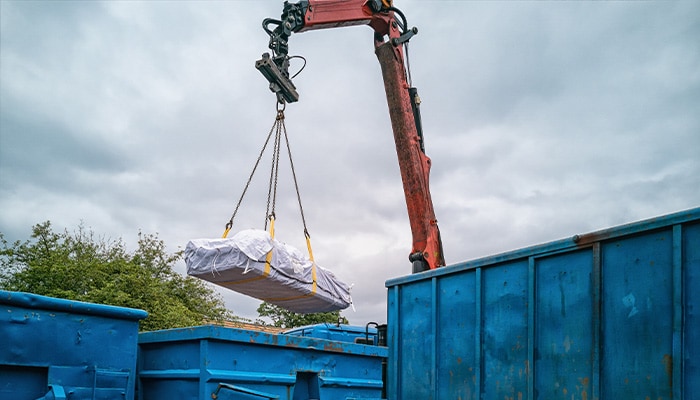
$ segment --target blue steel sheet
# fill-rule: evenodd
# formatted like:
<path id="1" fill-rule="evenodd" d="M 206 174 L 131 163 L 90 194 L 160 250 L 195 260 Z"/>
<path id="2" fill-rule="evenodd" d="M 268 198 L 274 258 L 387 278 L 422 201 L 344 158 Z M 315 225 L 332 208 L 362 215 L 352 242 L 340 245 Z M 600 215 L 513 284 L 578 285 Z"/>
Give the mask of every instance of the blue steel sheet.
<path id="1" fill-rule="evenodd" d="M 680 329 L 674 325 L 674 330 L 682 332 L 682 339 L 674 338 L 674 347 L 678 342 L 682 348 L 682 358 L 673 362 L 677 369 L 677 362 L 683 363 L 682 374 L 683 393 L 689 394 L 685 398 L 690 399 L 691 394 L 700 394 L 700 244 L 700 224 L 684 226 L 682 246 L 682 258 L 681 263 L 683 267 L 683 298 L 674 298 L 676 302 L 680 301 L 684 309 L 683 322 L 684 326 Z M 676 394 L 675 398 L 680 398 Z"/>
<path id="2" fill-rule="evenodd" d="M 482 315 L 482 369 L 483 393 L 486 398 L 518 398 L 525 391 L 527 374 L 524 373 L 527 367 L 528 313 L 527 283 L 528 263 L 519 261 L 506 264 L 501 268 L 483 270 Z"/>
<path id="3" fill-rule="evenodd" d="M 655 398 L 672 398 L 671 374 L 673 367 L 673 283 L 672 252 L 672 239 L 670 229 L 659 232 L 611 241 L 601 246 L 601 256 L 605 262 L 602 273 L 602 298 L 606 300 L 602 302 L 601 334 L 603 341 L 601 360 L 601 370 L 606 371 L 601 377 L 601 396 L 606 399 L 615 396 L 626 398 L 644 397 Z M 654 242 L 665 242 L 661 246 L 653 245 Z"/>
<path id="4" fill-rule="evenodd" d="M 436 333 L 437 337 L 437 343 L 441 343 L 447 348 L 458 348 L 461 342 L 475 343 L 479 339 L 475 332 L 469 329 L 470 321 L 474 321 L 477 317 L 475 310 L 476 301 L 473 295 L 476 289 L 476 283 L 473 276 L 465 276 L 464 279 L 439 282 L 438 293 L 438 298 L 449 297 L 453 301 L 439 301 L 436 305 L 439 316 L 460 316 L 460 318 L 454 318 L 452 323 L 444 323 Z M 438 398 L 470 398 L 475 391 L 474 385 L 478 369 L 470 365 L 470 361 L 476 359 L 476 346 L 466 346 L 463 353 L 438 353 L 436 373 L 437 382 L 448 382 L 457 389 L 451 393 L 445 391 L 446 385 L 437 385 L 437 392 Z"/>
<path id="5" fill-rule="evenodd" d="M 139 337 L 139 399 L 210 399 L 220 385 L 225 387 L 218 392 L 219 399 L 229 398 L 236 399 L 255 398 L 250 392 L 259 392 L 285 400 L 291 400 L 315 398 L 322 399 L 375 399 L 380 397 L 383 389 L 382 374 L 382 363 L 387 357 L 388 348 L 290 335 L 279 335 L 247 330 L 212 326 L 197 327 L 141 333 Z M 242 390 L 231 390 L 228 386 L 235 387 Z"/>
<path id="6" fill-rule="evenodd" d="M 595 312 L 590 305 L 594 286 L 591 278 L 594 274 L 592 253 L 588 251 L 571 251 L 573 252 L 554 255 L 537 260 L 535 264 L 535 290 L 537 299 L 535 313 L 535 326 L 546 327 L 538 330 L 534 338 L 535 359 L 534 386 L 538 388 L 538 398 L 557 398 L 570 393 L 573 398 L 594 398 L 591 388 L 591 381 L 593 374 L 593 358 L 596 338 L 592 324 Z M 577 340 L 584 337 L 588 340 Z"/>
<path id="7" fill-rule="evenodd" d="M 700 208 L 681 212 L 548 243 L 387 281 L 388 297 L 389 348 L 388 399 L 527 399 L 560 400 L 618 399 L 691 400 L 700 390 L 700 319 L 698 315 L 700 283 Z"/>
<path id="8" fill-rule="evenodd" d="M 342 324 L 322 323 L 310 325 L 299 327 L 284 331 L 283 334 L 317 338 L 322 339 L 345 342 L 367 344 L 378 344 L 377 336 L 378 332 L 377 328 L 368 326 L 376 323 L 371 323 L 366 326 L 355 326 Z"/>
<path id="9" fill-rule="evenodd" d="M 435 365 L 432 357 L 436 354 L 430 350 L 430 336 L 426 334 L 415 335 L 415 332 L 432 332 L 431 305 L 430 287 L 423 285 L 407 285 L 401 293 L 399 301 L 405 311 L 411 313 L 422 314 L 425 318 L 404 319 L 398 330 L 401 335 L 401 340 L 404 346 L 403 358 L 400 368 L 400 383 L 407 393 L 420 393 L 421 388 L 428 387 L 434 380 L 435 369 L 424 367 L 428 365 Z"/>
<path id="10" fill-rule="evenodd" d="M 27 293 L 0 291 L 0 391 L 0 399 L 35 400 L 51 391 L 69 393 L 72 400 L 93 399 L 133 399 L 136 376 L 138 321 L 148 316 L 146 311 L 59 299 Z"/>

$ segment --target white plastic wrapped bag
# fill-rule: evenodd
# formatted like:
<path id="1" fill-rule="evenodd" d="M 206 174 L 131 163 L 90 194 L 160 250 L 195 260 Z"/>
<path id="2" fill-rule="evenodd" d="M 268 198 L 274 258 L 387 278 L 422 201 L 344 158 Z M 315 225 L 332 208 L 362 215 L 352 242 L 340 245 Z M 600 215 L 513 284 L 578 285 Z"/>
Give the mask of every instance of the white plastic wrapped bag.
<path id="1" fill-rule="evenodd" d="M 294 312 L 303 313 L 325 312 L 345 309 L 351 305 L 350 287 L 336 278 L 333 273 L 315 264 L 298 249 L 271 238 L 267 231 L 250 229 L 239 232 L 231 238 L 221 239 L 197 239 L 189 241 L 185 250 L 185 259 L 188 274 L 284 308 Z"/>

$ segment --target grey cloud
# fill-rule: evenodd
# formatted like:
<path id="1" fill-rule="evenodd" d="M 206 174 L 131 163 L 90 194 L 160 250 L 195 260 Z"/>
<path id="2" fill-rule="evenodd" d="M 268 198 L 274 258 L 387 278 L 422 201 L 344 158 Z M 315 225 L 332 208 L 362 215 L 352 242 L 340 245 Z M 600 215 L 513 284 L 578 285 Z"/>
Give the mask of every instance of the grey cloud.
<path id="1" fill-rule="evenodd" d="M 430 186 L 449 264 L 699 205 L 699 149 L 700 55 L 697 2 L 422 2 L 405 0 L 397 3 L 420 33 L 409 43 L 413 82 L 420 89 L 427 154 L 434 160 Z M 218 237 L 233 209 L 276 114 L 274 96 L 252 64 L 267 50 L 267 38 L 260 26 L 263 17 L 279 17 L 283 2 L 3 2 L 0 44 L 0 230 L 10 239 L 26 238 L 31 225 L 50 218 L 58 228 L 75 226 L 82 220 L 100 234 L 130 240 L 138 230 L 158 232 L 173 251 L 195 237 Z M 410 233 L 379 65 L 373 53 L 373 33 L 367 26 L 304 33 L 291 37 L 291 53 L 306 56 L 307 66 L 295 80 L 302 100 L 284 111 L 316 260 L 353 286 L 357 310 L 344 313 L 356 324 L 386 319 L 384 280 L 409 273 Z M 282 172 L 278 207 L 279 239 L 304 249 L 296 200 L 285 163 Z M 263 227 L 269 160 L 266 156 L 235 222 L 238 228 Z M 228 305 L 237 313 L 254 318 L 258 301 L 232 292 L 223 292 Z"/>

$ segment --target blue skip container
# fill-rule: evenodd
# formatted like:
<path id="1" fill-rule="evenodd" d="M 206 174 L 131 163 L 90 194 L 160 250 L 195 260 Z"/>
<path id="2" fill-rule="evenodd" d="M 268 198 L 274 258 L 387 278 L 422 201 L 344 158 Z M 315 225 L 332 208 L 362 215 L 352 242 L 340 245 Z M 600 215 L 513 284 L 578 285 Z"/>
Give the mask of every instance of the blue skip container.
<path id="1" fill-rule="evenodd" d="M 148 316 L 145 311 L 133 309 L 65 300 L 21 292 L 0 291 L 0 399 L 25 400 L 46 399 L 86 400 L 119 399 L 133 400 L 135 396 L 138 321 Z"/>
<path id="2" fill-rule="evenodd" d="M 388 281 L 389 366 L 387 391 L 390 399 L 433 399 L 612 400 L 621 399 L 700 400 L 700 207 L 690 210 L 581 235 Z"/>
<path id="3" fill-rule="evenodd" d="M 139 400 L 163 399 L 178 400 L 246 400 L 276 399 L 283 400 L 316 399 L 327 400 L 364 399 L 381 399 L 383 390 L 382 365 L 388 357 L 387 347 L 335 341 L 291 335 L 272 334 L 256 331 L 215 326 L 196 327 L 147 332 L 139 334 Z"/>

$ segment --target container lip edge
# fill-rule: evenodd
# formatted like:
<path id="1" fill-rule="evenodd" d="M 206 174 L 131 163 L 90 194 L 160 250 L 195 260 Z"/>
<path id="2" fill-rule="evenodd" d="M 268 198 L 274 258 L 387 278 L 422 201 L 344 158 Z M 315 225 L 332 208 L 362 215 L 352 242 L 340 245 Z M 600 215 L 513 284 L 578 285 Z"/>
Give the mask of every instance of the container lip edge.
<path id="1" fill-rule="evenodd" d="M 419 281 L 470 269 L 474 269 L 482 266 L 511 261 L 531 255 L 560 251 L 573 248 L 585 248 L 596 242 L 622 237 L 641 232 L 654 230 L 682 223 L 692 223 L 700 220 L 700 206 L 672 213 L 644 219 L 582 234 L 576 234 L 568 238 L 555 240 L 474 259 L 459 262 L 440 268 L 419 273 L 388 279 L 385 283 L 385 287 L 389 288 L 407 283 Z"/>
<path id="2" fill-rule="evenodd" d="M 144 332 L 140 332 L 138 336 L 138 346 L 145 345 L 201 340 L 213 340 L 230 341 L 262 346 L 277 346 L 317 351 L 334 352 L 358 356 L 375 357 L 388 357 L 388 348 L 384 346 L 368 345 L 301 336 L 269 333 L 241 328 L 225 327 L 211 324 L 190 327 L 176 328 Z"/>
<path id="3" fill-rule="evenodd" d="M 10 291 L 0 290 L 0 304 L 4 304 L 24 307 L 32 309 L 43 309 L 53 311 L 60 311 L 74 313 L 80 313 L 88 315 L 99 316 L 138 321 L 147 317 L 148 313 L 144 310 L 103 304 L 85 302 L 52 297 L 24 292 Z"/>

